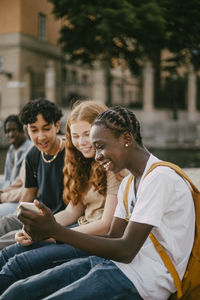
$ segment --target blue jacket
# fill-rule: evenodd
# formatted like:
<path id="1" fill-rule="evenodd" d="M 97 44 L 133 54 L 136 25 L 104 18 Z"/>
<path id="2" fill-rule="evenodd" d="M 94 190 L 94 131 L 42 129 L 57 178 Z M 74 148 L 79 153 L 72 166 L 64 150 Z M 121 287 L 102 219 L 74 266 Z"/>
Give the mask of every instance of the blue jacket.
<path id="1" fill-rule="evenodd" d="M 27 138 L 23 144 L 22 144 L 18 150 L 17 155 L 17 161 L 16 166 L 12 175 L 11 170 L 14 163 L 14 145 L 10 145 L 6 157 L 4 171 L 4 179 L 0 180 L 0 188 L 4 188 L 6 186 L 10 185 L 15 179 L 19 174 L 22 163 L 26 155 L 32 146 L 32 141 Z M 11 174 L 12 176 L 12 178 L 11 179 Z"/>

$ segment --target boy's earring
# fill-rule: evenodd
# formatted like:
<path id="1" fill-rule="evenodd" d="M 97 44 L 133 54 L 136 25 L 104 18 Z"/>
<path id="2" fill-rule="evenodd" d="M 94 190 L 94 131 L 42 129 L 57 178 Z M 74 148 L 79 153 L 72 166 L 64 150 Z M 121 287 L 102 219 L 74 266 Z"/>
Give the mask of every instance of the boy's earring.
<path id="1" fill-rule="evenodd" d="M 125 143 L 125 148 L 128 148 L 129 145 L 127 144 L 129 143 Z"/>

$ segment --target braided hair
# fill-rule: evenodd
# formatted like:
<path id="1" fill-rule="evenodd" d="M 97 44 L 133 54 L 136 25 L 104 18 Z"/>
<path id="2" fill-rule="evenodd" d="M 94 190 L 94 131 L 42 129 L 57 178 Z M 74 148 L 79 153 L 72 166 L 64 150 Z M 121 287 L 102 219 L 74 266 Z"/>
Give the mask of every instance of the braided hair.
<path id="1" fill-rule="evenodd" d="M 142 145 L 142 139 L 140 131 L 140 125 L 135 115 L 132 111 L 120 106 L 114 106 L 103 112 L 97 117 L 93 123 L 93 125 L 102 125 L 111 130 L 116 138 L 120 136 L 122 133 L 126 132 L 130 132 L 134 137 L 136 142 L 140 145 Z"/>

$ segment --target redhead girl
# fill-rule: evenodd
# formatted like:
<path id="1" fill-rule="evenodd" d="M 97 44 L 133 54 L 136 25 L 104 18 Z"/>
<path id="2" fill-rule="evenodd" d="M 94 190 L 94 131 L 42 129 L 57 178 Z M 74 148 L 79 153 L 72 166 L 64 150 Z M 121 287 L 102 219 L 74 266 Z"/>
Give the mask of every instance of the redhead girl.
<path id="1" fill-rule="evenodd" d="M 95 159 L 95 151 L 91 145 L 89 137 L 92 123 L 99 114 L 106 110 L 106 106 L 102 103 L 93 101 L 85 101 L 75 105 L 72 111 L 66 126 L 66 151 L 64 171 L 64 192 L 63 199 L 67 205 L 66 209 L 54 215 L 57 222 L 62 225 L 72 227 L 71 230 L 89 234 L 100 235 L 104 235 L 108 233 L 117 202 L 117 194 L 119 185 L 122 178 L 122 172 L 116 176 L 98 163 Z M 2 292 L 12 283 L 18 280 L 40 272 L 48 268 L 51 268 L 64 262 L 80 256 L 86 256 L 87 254 L 66 244 L 54 242 L 52 243 L 47 242 L 33 243 L 27 236 L 26 232 L 19 232 L 16 236 L 17 244 L 4 248 L 0 255 L 0 266 L 2 270 L 0 274 L 0 292 Z M 33 216 L 38 217 L 34 213 Z"/>

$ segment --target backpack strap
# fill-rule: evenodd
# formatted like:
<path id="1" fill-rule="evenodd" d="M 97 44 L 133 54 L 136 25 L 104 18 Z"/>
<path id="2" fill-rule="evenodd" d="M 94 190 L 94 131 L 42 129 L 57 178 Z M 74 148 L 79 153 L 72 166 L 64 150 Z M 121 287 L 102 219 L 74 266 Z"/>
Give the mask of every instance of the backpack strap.
<path id="1" fill-rule="evenodd" d="M 198 193 L 200 192 L 199 190 L 193 183 L 186 173 L 178 166 L 170 162 L 165 161 L 162 161 L 152 164 L 148 171 L 146 172 L 145 177 L 155 168 L 158 166 L 166 166 L 171 168 L 178 174 L 188 181 L 191 187 L 194 192 Z"/>
<path id="2" fill-rule="evenodd" d="M 149 235 L 150 238 L 154 245 L 154 246 L 159 254 L 166 267 L 170 273 L 174 281 L 174 283 L 177 289 L 177 297 L 180 298 L 182 297 L 181 282 L 180 278 L 170 258 L 164 249 L 162 245 L 161 245 L 153 234 L 152 231 Z"/>
<path id="3" fill-rule="evenodd" d="M 160 256 L 171 275 L 174 281 L 174 283 L 177 289 L 177 297 L 180 298 L 182 297 L 181 282 L 181 281 L 177 272 L 171 260 L 161 244 L 158 241 L 151 231 L 149 235 L 149 236 L 155 247 Z M 198 188 L 194 185 L 189 177 L 185 174 L 181 168 L 174 164 L 169 162 L 161 161 L 156 163 L 152 164 L 148 171 L 146 172 L 145 177 L 154 169 L 158 166 L 166 166 L 171 168 L 178 174 L 188 181 L 190 184 L 191 188 L 193 192 L 199 193 L 199 192 Z M 131 182 L 133 179 L 133 175 L 130 175 L 127 183 L 125 188 L 123 200 L 126 211 L 127 212 L 126 221 L 129 221 L 128 200 L 128 195 Z"/>
<path id="4" fill-rule="evenodd" d="M 126 219 L 127 223 L 129 221 L 129 217 L 128 202 L 128 197 L 130 186 L 131 183 L 133 179 L 133 175 L 132 174 L 130 175 L 125 188 L 123 199 L 123 201 L 126 211 L 127 214 Z"/>

